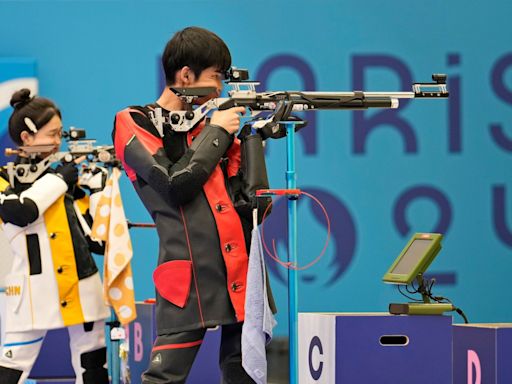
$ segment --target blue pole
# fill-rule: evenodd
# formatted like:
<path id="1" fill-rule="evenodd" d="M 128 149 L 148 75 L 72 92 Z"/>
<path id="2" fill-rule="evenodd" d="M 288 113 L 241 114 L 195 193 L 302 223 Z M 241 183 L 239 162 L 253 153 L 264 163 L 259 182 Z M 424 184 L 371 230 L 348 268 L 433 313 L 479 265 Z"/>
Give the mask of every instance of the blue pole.
<path id="1" fill-rule="evenodd" d="M 110 366 L 111 380 L 111 384 L 120 384 L 120 361 L 119 350 L 120 340 L 112 340 L 111 336 L 112 326 L 110 324 L 109 329 L 110 351 L 109 355 L 110 359 Z M 114 310 L 111 308 L 111 318 L 110 320 L 111 324 L 118 321 Z"/>
<path id="2" fill-rule="evenodd" d="M 298 364 L 298 345 L 297 341 L 298 335 L 298 294 L 297 271 L 293 269 L 288 269 L 288 296 L 289 318 L 289 372 L 290 384 L 297 384 Z M 290 196 L 288 200 L 288 261 L 293 266 L 297 266 L 297 197 Z M 287 146 L 287 164 L 286 177 L 287 189 L 296 189 L 295 154 L 295 123 L 285 122 L 287 136 L 286 140 Z"/>

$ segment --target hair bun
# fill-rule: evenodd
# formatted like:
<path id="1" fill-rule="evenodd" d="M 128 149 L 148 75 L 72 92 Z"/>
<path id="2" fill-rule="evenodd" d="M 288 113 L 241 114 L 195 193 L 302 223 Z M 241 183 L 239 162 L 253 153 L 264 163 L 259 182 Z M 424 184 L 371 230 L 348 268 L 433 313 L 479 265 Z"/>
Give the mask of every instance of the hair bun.
<path id="1" fill-rule="evenodd" d="M 10 101 L 10 105 L 15 109 L 20 108 L 27 104 L 28 103 L 33 99 L 30 95 L 31 91 L 26 88 L 22 88 L 24 89 L 19 90 L 13 94 Z"/>

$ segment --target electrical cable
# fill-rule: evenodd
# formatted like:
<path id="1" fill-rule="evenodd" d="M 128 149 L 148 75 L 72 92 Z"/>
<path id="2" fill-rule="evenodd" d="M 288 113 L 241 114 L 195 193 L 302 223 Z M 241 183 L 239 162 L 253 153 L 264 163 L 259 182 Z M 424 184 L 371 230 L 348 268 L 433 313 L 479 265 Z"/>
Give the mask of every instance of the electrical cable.
<path id="1" fill-rule="evenodd" d="M 402 295 L 410 300 L 414 301 L 415 302 L 420 302 L 423 300 L 416 299 L 404 293 L 401 289 L 401 285 L 397 285 L 398 290 Z M 410 291 L 409 293 L 411 293 Z"/>
<path id="2" fill-rule="evenodd" d="M 452 305 L 454 311 L 460 315 L 463 319 L 466 324 L 469 323 L 468 319 L 463 310 L 455 306 L 450 299 L 440 296 L 434 296 L 432 293 L 432 289 L 436 281 L 435 278 L 428 280 L 423 279 L 424 283 L 423 284 L 425 288 L 425 294 L 432 300 L 438 303 L 448 303 Z M 411 286 L 414 288 L 414 284 L 412 282 Z M 417 291 L 418 293 L 422 293 L 418 290 Z"/>

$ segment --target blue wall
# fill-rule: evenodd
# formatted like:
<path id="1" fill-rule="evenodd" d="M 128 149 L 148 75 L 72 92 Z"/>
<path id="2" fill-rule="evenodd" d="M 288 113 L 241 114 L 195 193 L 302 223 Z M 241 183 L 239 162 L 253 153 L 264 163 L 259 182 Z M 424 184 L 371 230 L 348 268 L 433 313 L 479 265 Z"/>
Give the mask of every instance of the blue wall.
<path id="1" fill-rule="evenodd" d="M 443 250 L 429 270 L 441 277 L 436 293 L 451 298 L 475 322 L 512 321 L 508 280 L 512 264 L 512 185 L 510 168 L 512 145 L 512 31 L 508 28 L 512 5 L 504 0 L 487 3 L 476 1 L 383 2 L 375 0 L 360 2 L 326 1 L 146 1 L 44 1 L 0 2 L 0 57 L 27 57 L 36 59 L 40 93 L 55 100 L 63 109 L 65 125 L 82 127 L 101 142 L 109 142 L 114 112 L 129 105 L 154 101 L 160 91 L 158 57 L 166 41 L 177 30 L 192 24 L 215 30 L 230 45 L 235 65 L 249 68 L 253 78 L 261 80 L 265 89 L 351 90 L 358 89 L 381 91 L 410 90 L 410 81 L 428 81 L 432 72 L 444 72 L 450 76 L 450 101 L 413 100 L 394 112 L 321 112 L 314 115 L 298 140 L 298 185 L 319 197 L 328 206 L 333 228 L 333 240 L 323 259 L 313 268 L 301 274 L 300 311 L 386 311 L 388 302 L 402 299 L 392 287 L 383 284 L 380 279 L 412 233 L 419 231 L 439 231 L 445 234 Z M 153 296 L 151 273 L 157 259 L 157 237 L 151 230 L 133 230 L 135 283 L 138 300 Z M 322 249 L 325 233 L 324 221 L 306 200 L 299 209 L 299 255 L 304 265 Z M 285 152 L 284 141 L 268 143 L 268 161 L 273 187 L 284 187 Z M 280 308 L 278 333 L 286 333 L 286 291 L 281 279 L 285 272 L 271 264 L 274 288 Z M 131 221 L 150 220 L 125 177 L 122 185 L 127 214 Z M 285 217 L 276 214 L 268 224 L 266 237 L 284 238 Z M 285 255 L 284 242 L 280 241 L 279 254 Z"/>

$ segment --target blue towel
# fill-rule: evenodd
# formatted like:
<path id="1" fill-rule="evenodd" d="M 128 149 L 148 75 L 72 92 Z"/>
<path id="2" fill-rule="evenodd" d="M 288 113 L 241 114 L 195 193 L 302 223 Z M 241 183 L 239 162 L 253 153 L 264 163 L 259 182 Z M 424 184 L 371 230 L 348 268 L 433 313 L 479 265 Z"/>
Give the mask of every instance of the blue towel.
<path id="1" fill-rule="evenodd" d="M 272 337 L 272 331 L 276 323 L 268 302 L 265 267 L 259 230 L 256 225 L 252 232 L 251 246 L 249 259 L 245 305 L 245 319 L 242 330 L 242 365 L 250 377 L 258 384 L 267 384 L 267 368 L 266 351 L 265 347 L 270 341 Z"/>

